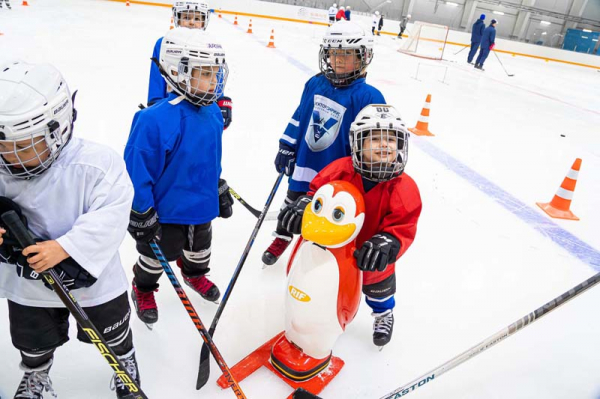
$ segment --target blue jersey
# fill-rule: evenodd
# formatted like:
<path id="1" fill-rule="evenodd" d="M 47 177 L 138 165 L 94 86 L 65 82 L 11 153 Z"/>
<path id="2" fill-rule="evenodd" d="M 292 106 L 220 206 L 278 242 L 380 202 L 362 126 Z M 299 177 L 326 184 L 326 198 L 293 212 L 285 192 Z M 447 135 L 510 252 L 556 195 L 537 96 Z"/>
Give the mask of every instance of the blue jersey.
<path id="1" fill-rule="evenodd" d="M 151 105 L 156 102 L 167 97 L 167 86 L 165 81 L 160 72 L 158 67 L 153 60 L 151 62 L 150 77 L 149 82 L 148 97 L 147 104 Z M 158 61 L 160 61 L 160 49 L 162 42 L 163 38 L 161 36 L 157 41 L 154 47 L 152 57 Z"/>
<path id="2" fill-rule="evenodd" d="M 325 166 L 337 159 L 351 155 L 350 149 L 349 136 L 350 125 L 361 110 L 369 104 L 386 104 L 385 100 L 380 91 L 366 83 L 365 78 L 359 78 L 347 87 L 339 88 L 334 87 L 321 73 L 310 79 L 305 86 L 300 103 L 279 142 L 289 145 L 296 149 L 296 164 L 293 175 L 289 178 L 289 189 L 293 191 L 307 192 L 311 181 Z"/>
<path id="3" fill-rule="evenodd" d="M 221 171 L 223 119 L 219 107 L 215 104 L 208 106 L 198 107 L 185 100 L 178 103 L 172 100 L 177 99 L 177 95 L 171 92 L 167 98 L 160 101 L 153 106 L 137 112 L 134 117 L 129 138 L 125 150 L 125 162 L 135 190 L 135 194 L 132 207 L 135 211 L 142 213 L 152 207 L 156 208 L 161 223 L 193 225 L 206 223 L 219 216 L 218 183 Z"/>
<path id="4" fill-rule="evenodd" d="M 485 24 L 482 19 L 478 19 L 473 25 L 472 29 L 471 42 L 477 43 L 481 43 L 483 33 L 485 29 Z"/>
<path id="5" fill-rule="evenodd" d="M 488 48 L 493 44 L 495 44 L 496 28 L 491 25 L 489 25 L 484 31 L 482 35 L 481 46 L 483 48 Z"/>

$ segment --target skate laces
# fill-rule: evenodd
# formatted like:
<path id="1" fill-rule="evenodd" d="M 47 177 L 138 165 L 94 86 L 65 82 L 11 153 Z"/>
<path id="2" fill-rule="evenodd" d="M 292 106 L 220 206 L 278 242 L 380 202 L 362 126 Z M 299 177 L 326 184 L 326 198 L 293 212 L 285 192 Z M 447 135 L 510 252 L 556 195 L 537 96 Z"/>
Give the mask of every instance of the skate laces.
<path id="1" fill-rule="evenodd" d="M 52 386 L 52 382 L 46 370 L 42 371 L 38 371 L 26 372 L 17 391 L 17 393 L 14 398 L 17 399 L 36 399 L 41 398 L 44 388 L 52 397 L 57 398 L 57 396 Z"/>
<path id="2" fill-rule="evenodd" d="M 389 333 L 392 327 L 393 323 L 393 315 L 391 310 L 388 310 L 380 314 L 373 313 L 372 315 L 375 317 L 374 324 L 373 328 L 375 333 L 385 333 L 385 334 Z"/>
<path id="3" fill-rule="evenodd" d="M 158 309 L 155 301 L 154 292 L 159 290 L 147 292 L 140 292 L 135 285 L 133 288 L 135 292 L 139 311 L 141 312 L 145 310 L 152 309 Z"/>
<path id="4" fill-rule="evenodd" d="M 268 248 L 267 251 L 268 252 L 277 257 L 280 257 L 289 245 L 291 241 L 292 240 L 286 240 L 279 237 L 277 237 Z"/>
<path id="5" fill-rule="evenodd" d="M 196 277 L 188 277 L 184 275 L 184 279 L 196 290 L 206 295 L 210 289 L 214 286 L 214 283 L 204 276 L 204 275 Z"/>
<path id="6" fill-rule="evenodd" d="M 119 358 L 123 365 L 134 381 L 139 384 L 139 380 L 137 374 L 137 368 L 136 361 L 133 354 L 125 358 Z M 126 385 L 114 373 L 110 383 L 110 391 L 119 390 L 127 390 Z"/>

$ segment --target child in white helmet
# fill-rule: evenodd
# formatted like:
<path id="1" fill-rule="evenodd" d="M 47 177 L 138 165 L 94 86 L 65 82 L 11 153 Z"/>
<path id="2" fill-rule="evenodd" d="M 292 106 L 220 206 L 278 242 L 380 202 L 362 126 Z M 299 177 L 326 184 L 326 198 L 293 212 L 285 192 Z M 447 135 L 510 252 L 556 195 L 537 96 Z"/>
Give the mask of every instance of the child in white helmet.
<path id="1" fill-rule="evenodd" d="M 219 289 L 207 276 L 211 252 L 212 230 L 211 221 L 217 217 L 229 218 L 232 214 L 233 199 L 229 193 L 227 183 L 221 177 L 221 166 L 223 119 L 216 103 L 226 84 L 228 73 L 225 52 L 220 43 L 199 29 L 175 28 L 167 33 L 162 42 L 160 54 L 160 71 L 171 90 L 168 97 L 135 114 L 125 152 L 125 161 L 135 189 L 135 193 L 131 213 L 129 231 L 135 240 L 140 257 L 134 267 L 132 298 L 139 318 L 149 326 L 158 321 L 158 310 L 154 297 L 163 269 L 149 246 L 150 241 L 157 238 L 168 261 L 176 261 L 182 272 L 184 282 L 208 301 L 216 301 L 220 295 Z"/>
<path id="2" fill-rule="evenodd" d="M 290 177 L 288 190 L 284 206 L 293 202 L 308 191 L 310 182 L 319 171 L 334 160 L 350 155 L 348 133 L 351 122 L 364 106 L 374 103 L 385 103 L 384 97 L 378 89 L 366 83 L 366 71 L 373 58 L 373 36 L 353 22 L 341 21 L 332 25 L 324 36 L 319 55 L 321 73 L 311 78 L 306 84 L 298 107 L 279 141 L 279 150 L 275 160 L 276 169 Z M 293 236 L 278 223 L 274 240 L 264 253 L 262 259 L 266 265 L 272 265 L 277 261 L 289 245 Z"/>
<path id="3" fill-rule="evenodd" d="M 127 281 L 120 260 L 118 250 L 125 235 L 133 193 L 133 189 L 123 161 L 119 155 L 105 146 L 73 137 L 73 125 L 76 115 L 71 94 L 66 82 L 55 67 L 45 64 L 35 65 L 15 61 L 0 65 L 0 214 L 12 209 L 23 215 L 22 220 L 36 239 L 36 244 L 22 249 L 11 235 L 6 233 L 7 227 L 0 228 L 0 255 L 4 264 L 0 265 L 0 296 L 8 299 L 10 329 L 13 345 L 20 351 L 22 360 L 20 368 L 25 372 L 14 398 L 38 398 L 56 396 L 49 375 L 56 349 L 68 341 L 69 313 L 60 299 L 42 280 L 40 274 L 53 267 L 76 300 L 136 381 L 140 380 L 129 322 L 130 310 L 127 294 Z M 117 398 L 129 397 L 129 391 L 116 375 L 113 380 Z M 81 342 L 91 342 L 79 325 L 77 337 Z M 76 396 L 85 397 L 88 392 Z"/>

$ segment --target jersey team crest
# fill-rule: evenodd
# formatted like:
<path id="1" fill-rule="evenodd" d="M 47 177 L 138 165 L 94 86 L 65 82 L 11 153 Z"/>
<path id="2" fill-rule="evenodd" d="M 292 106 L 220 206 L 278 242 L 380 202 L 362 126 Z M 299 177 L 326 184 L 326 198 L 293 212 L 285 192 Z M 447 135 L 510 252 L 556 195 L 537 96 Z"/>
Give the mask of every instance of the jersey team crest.
<path id="1" fill-rule="evenodd" d="M 305 140 L 311 150 L 315 152 L 319 152 L 329 148 L 336 139 L 339 133 L 340 128 L 346 108 L 328 98 L 318 95 L 314 95 L 314 106 L 312 114 L 312 119 L 309 125 L 305 136 Z"/>

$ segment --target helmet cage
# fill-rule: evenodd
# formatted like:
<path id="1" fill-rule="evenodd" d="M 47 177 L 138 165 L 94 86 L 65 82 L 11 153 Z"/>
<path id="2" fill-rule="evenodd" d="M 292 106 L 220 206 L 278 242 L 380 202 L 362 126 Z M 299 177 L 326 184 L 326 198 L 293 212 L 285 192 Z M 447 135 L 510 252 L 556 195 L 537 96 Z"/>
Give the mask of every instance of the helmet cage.
<path id="1" fill-rule="evenodd" d="M 344 87 L 348 86 L 353 82 L 364 75 L 366 69 L 373 59 L 373 50 L 365 46 L 355 47 L 345 47 L 340 44 L 336 47 L 329 44 L 322 44 L 320 50 L 319 56 L 320 64 L 320 69 L 324 76 L 336 87 Z M 336 73 L 333 63 L 334 54 L 340 51 L 347 54 L 350 52 L 355 55 L 354 62 L 354 67 L 351 72 L 340 73 Z"/>
<path id="2" fill-rule="evenodd" d="M 186 99 L 195 105 L 200 106 L 204 106 L 209 105 L 217 101 L 223 94 L 229 72 L 228 67 L 224 59 L 221 64 L 218 59 L 214 62 L 202 61 L 191 59 L 188 57 L 182 57 L 178 64 L 176 74 L 174 68 L 166 72 L 165 77 L 169 82 L 175 92 L 186 97 Z M 201 91 L 197 88 L 200 82 L 207 80 L 214 83 L 214 90 L 205 91 Z M 199 79 L 193 76 L 193 70 L 198 70 Z M 209 87 L 213 87 L 213 84 L 209 83 Z"/>
<path id="3" fill-rule="evenodd" d="M 393 122 L 387 125 L 376 122 L 376 124 L 366 124 L 362 127 L 351 129 L 350 134 L 350 142 L 352 153 L 352 160 L 354 168 L 360 175 L 369 180 L 376 182 L 383 182 L 388 181 L 402 174 L 407 162 L 408 152 L 408 133 L 403 126 L 394 126 Z"/>
<path id="4" fill-rule="evenodd" d="M 175 27 L 181 27 L 181 22 L 185 20 L 194 20 L 197 18 L 203 22 L 203 26 L 198 29 L 206 30 L 210 17 L 210 13 L 208 9 L 208 4 L 200 2 L 178 1 L 174 5 L 172 10 L 173 12 L 173 22 Z"/>

